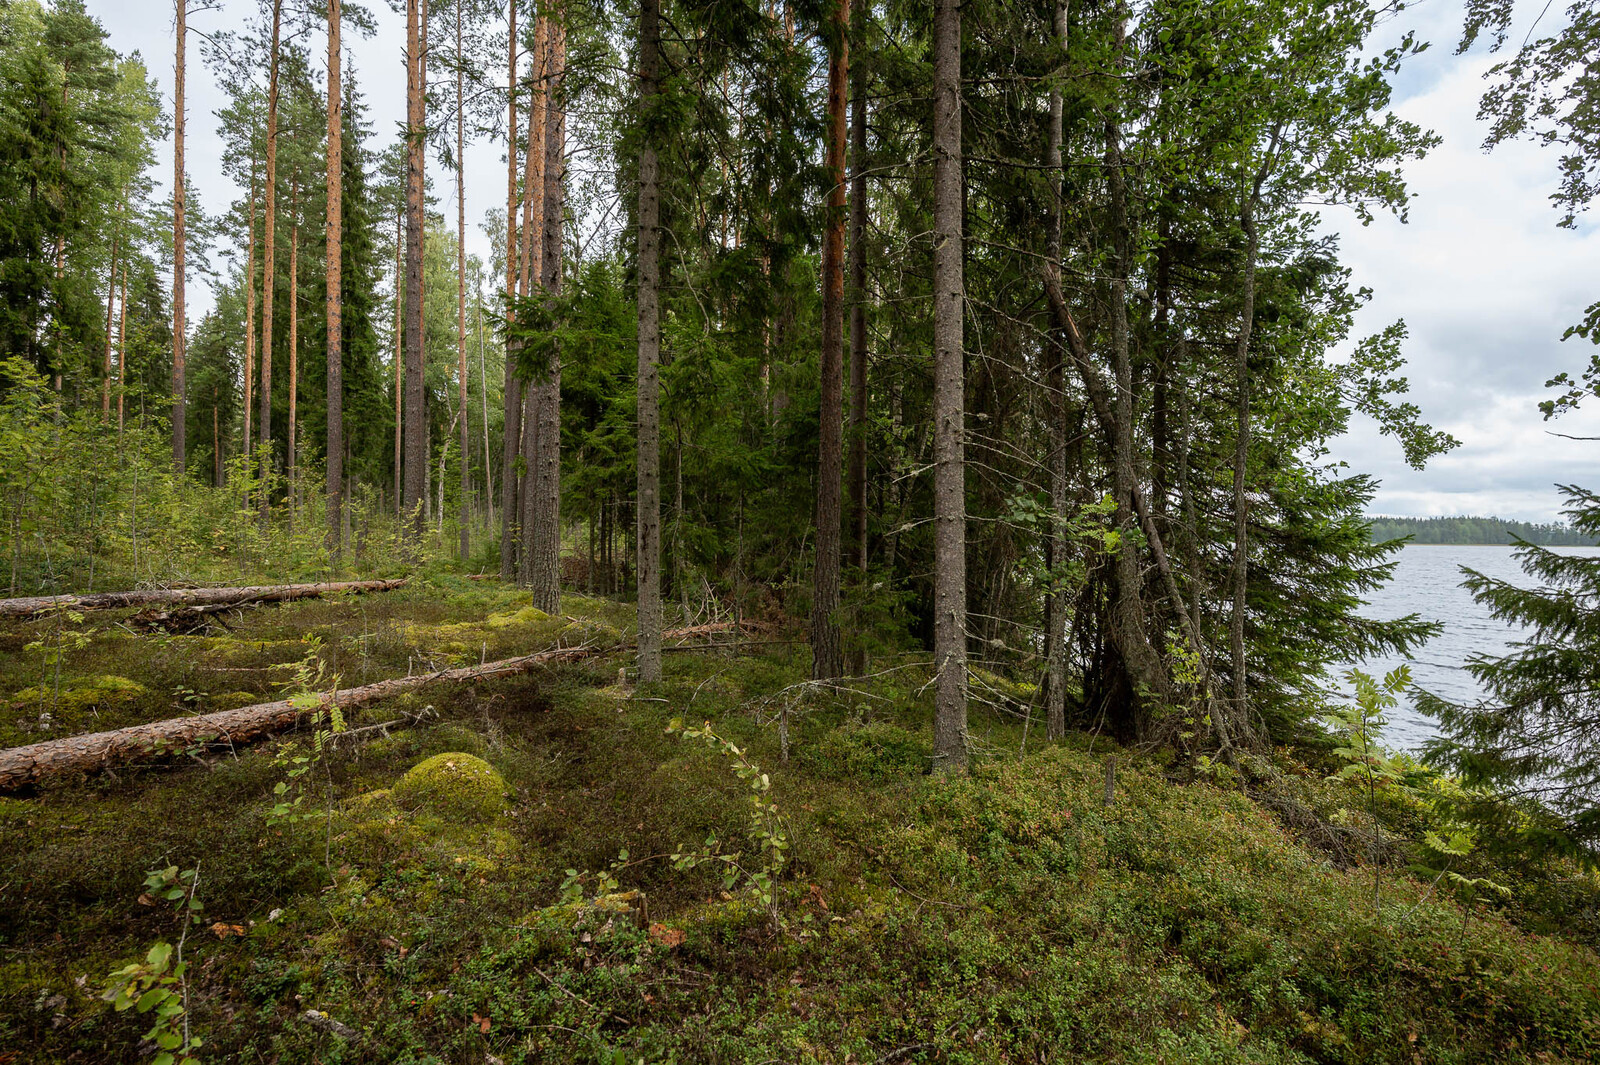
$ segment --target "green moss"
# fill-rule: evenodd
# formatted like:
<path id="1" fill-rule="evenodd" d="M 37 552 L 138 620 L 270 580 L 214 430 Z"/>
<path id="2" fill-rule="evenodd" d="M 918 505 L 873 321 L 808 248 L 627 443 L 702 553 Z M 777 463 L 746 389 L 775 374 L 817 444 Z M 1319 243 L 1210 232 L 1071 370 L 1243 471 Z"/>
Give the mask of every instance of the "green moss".
<path id="1" fill-rule="evenodd" d="M 553 619 L 550 615 L 530 605 L 511 613 L 491 614 L 484 620 L 484 626 L 492 630 L 502 629 L 513 626 L 546 624 Z"/>
<path id="2" fill-rule="evenodd" d="M 75 678 L 63 682 L 59 695 L 51 685 L 30 687 L 17 693 L 14 700 L 24 707 L 40 705 L 68 712 L 79 712 L 93 708 L 112 708 L 125 705 L 136 700 L 148 690 L 142 685 L 121 676 L 103 675 Z"/>
<path id="3" fill-rule="evenodd" d="M 217 711 L 235 709 L 266 701 L 271 697 L 248 691 L 236 691 L 211 696 L 210 709 Z"/>
<path id="4" fill-rule="evenodd" d="M 568 931 L 604 927 L 615 922 L 625 922 L 640 926 L 644 924 L 646 913 L 646 900 L 643 891 L 631 890 L 563 903 L 533 911 L 527 915 L 518 923 L 530 927 L 549 925 Z"/>
<path id="5" fill-rule="evenodd" d="M 393 788 L 394 799 L 406 810 L 421 810 L 445 820 L 465 823 L 490 820 L 503 815 L 507 808 L 505 781 L 493 767 L 476 756 L 460 752 L 446 752 L 426 759 L 406 773 Z"/>

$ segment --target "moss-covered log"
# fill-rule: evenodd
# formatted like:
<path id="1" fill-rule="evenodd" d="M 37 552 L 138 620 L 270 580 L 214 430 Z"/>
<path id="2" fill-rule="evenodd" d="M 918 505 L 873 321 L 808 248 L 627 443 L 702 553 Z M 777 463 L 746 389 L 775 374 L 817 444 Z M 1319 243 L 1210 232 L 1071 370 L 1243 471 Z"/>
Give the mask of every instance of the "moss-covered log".
<path id="1" fill-rule="evenodd" d="M 0 751 L 0 792 L 14 790 L 55 777 L 88 772 L 146 757 L 200 746 L 235 745 L 289 729 L 314 710 L 332 704 L 348 711 L 436 682 L 464 682 L 523 673 L 542 665 L 570 662 L 627 648 L 631 645 L 609 644 L 558 648 L 483 664 L 388 680 L 345 690 L 320 693 L 318 702 L 299 697 L 195 716 L 171 719 L 116 730 L 61 738 Z M 734 623 L 717 623 L 663 633 L 666 638 L 688 638 L 732 631 Z"/>
<path id="2" fill-rule="evenodd" d="M 0 618 L 30 618 L 58 609 L 91 610 L 115 609 L 171 604 L 189 606 L 276 602 L 315 597 L 344 592 L 379 592 L 398 588 L 406 584 L 406 578 L 398 579 L 243 587 L 224 587 L 152 590 L 0 599 Z"/>

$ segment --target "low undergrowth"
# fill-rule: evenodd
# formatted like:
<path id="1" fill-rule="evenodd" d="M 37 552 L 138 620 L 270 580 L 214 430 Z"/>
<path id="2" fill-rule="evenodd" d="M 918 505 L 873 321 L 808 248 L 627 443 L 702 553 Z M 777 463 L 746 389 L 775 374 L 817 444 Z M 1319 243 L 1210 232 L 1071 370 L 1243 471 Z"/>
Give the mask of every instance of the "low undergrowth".
<path id="1" fill-rule="evenodd" d="M 152 869 L 202 867 L 205 914 L 185 945 L 188 1014 L 202 1061 L 349 1062 L 1367 1062 L 1588 1061 L 1600 1056 L 1600 959 L 1562 922 L 1597 896 L 1592 880 L 1573 874 L 1566 909 L 1490 900 L 1466 905 L 1402 868 L 1405 843 L 1427 829 L 1428 812 L 1409 798 L 1367 804 L 1353 788 L 1288 755 L 1210 781 L 1085 735 L 1046 747 L 1003 712 L 974 711 L 973 732 L 990 754 L 961 780 L 929 779 L 925 662 L 887 663 L 872 684 L 847 692 L 804 685 L 804 647 L 667 655 L 667 682 L 643 693 L 617 687 L 618 657 L 473 686 L 426 690 L 366 711 L 353 727 L 434 708 L 417 727 L 326 742 L 304 787 L 319 816 L 271 818 L 285 762 L 317 753 L 312 737 L 57 785 L 0 802 L 0 1062 L 150 1061 L 149 1022 L 102 1001 L 109 974 L 143 961 L 172 931 L 171 907 L 142 888 Z M 427 667 L 440 657 L 536 650 L 532 640 L 586 642 L 626 631 L 627 614 L 607 601 L 569 601 L 565 620 L 531 616 L 511 589 L 462 585 L 246 612 L 231 634 L 138 641 L 103 626 L 62 660 L 63 678 L 120 676 L 139 689 L 117 704 L 62 708 L 61 732 L 168 716 L 175 705 L 209 706 L 224 691 L 272 697 L 310 645 L 345 685 Z M 38 740 L 32 703 L 0 714 L 0 743 Z M 9 699 L 44 680 L 26 656 L 0 671 Z M 1360 817 L 1379 820 L 1390 851 L 1362 847 Z M 1105 805 L 1106 757 L 1115 753 L 1114 802 Z M 673 720 L 715 728 L 685 741 Z"/>

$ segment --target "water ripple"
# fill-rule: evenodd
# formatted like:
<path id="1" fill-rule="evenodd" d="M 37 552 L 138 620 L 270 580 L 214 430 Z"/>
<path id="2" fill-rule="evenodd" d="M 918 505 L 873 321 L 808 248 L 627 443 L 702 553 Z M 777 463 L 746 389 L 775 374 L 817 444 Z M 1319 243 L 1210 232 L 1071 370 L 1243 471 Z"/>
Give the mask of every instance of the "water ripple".
<path id="1" fill-rule="evenodd" d="M 1524 629 L 1493 618 L 1460 584 L 1463 566 L 1523 588 L 1537 584 L 1521 571 L 1509 547 L 1478 545 L 1408 545 L 1401 551 L 1392 579 L 1375 593 L 1360 613 L 1372 619 L 1391 620 L 1414 613 L 1444 623 L 1443 631 L 1420 650 L 1424 656 L 1409 660 L 1414 682 L 1423 688 L 1453 701 L 1468 701 L 1482 694 L 1464 665 L 1476 654 L 1499 655 L 1524 636 Z M 1389 717 L 1387 744 L 1414 750 L 1439 733 L 1436 721 L 1416 711 L 1410 699 L 1405 697 Z M 1407 661 L 1401 656 L 1378 656 L 1355 664 L 1364 671 L 1380 675 Z M 1553 550 L 1575 554 L 1598 554 L 1600 548 L 1564 547 Z"/>

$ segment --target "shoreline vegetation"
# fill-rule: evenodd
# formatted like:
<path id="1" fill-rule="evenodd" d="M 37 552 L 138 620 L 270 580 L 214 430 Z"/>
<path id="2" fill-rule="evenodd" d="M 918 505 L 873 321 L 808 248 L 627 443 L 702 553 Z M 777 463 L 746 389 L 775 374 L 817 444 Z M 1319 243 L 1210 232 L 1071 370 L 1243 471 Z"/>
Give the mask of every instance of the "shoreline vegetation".
<path id="1" fill-rule="evenodd" d="M 1368 518 L 1373 543 L 1379 543 L 1409 537 L 1412 545 L 1480 545 L 1509 546 L 1520 540 L 1540 546 L 1596 546 L 1596 538 L 1562 523 L 1531 523 L 1493 517 L 1461 516 L 1420 518 L 1373 515 Z"/>
<path id="2" fill-rule="evenodd" d="M 0 1042 L 8 1062 L 164 1061 L 148 1042 L 197 1040 L 193 1061 L 504 1063 L 1193 1061 L 1417 1063 L 1593 1060 L 1600 1043 L 1600 882 L 1573 856 L 1523 853 L 1468 820 L 1483 796 L 1380 746 L 1377 722 L 1400 677 L 1372 683 L 1324 736 L 1224 764 L 1075 730 L 1044 742 L 1036 687 L 974 669 L 985 693 L 968 726 L 981 751 L 959 778 L 932 776 L 931 655 L 886 656 L 867 677 L 815 686 L 798 618 L 666 655 L 661 683 L 626 684 L 626 653 L 573 654 L 519 677 L 490 676 L 340 709 L 313 693 L 405 675 L 418 662 L 463 668 L 522 649 L 624 646 L 637 621 L 629 603 L 569 594 L 552 616 L 511 585 L 430 567 L 384 596 L 331 596 L 242 611 L 203 636 L 130 632 L 116 613 L 0 620 L 0 746 L 170 718 L 176 698 L 198 714 L 285 696 L 312 714 L 299 731 L 258 745 L 194 745 L 0 796 Z"/>

